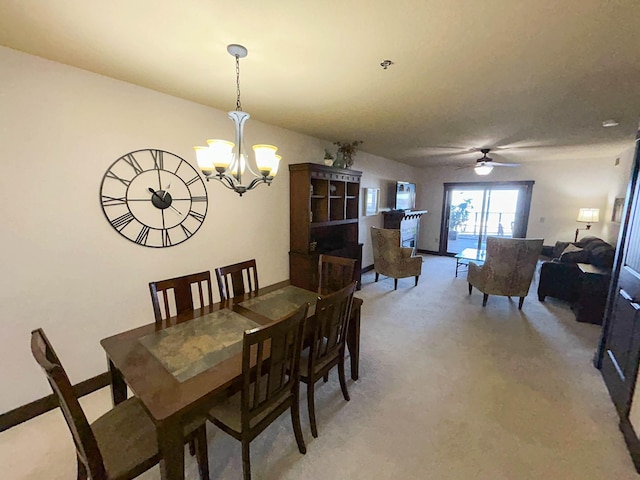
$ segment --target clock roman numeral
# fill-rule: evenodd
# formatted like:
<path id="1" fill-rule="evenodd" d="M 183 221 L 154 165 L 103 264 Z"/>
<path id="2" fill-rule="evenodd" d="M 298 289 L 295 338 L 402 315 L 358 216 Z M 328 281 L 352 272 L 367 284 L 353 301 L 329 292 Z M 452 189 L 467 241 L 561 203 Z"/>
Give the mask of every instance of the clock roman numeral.
<path id="1" fill-rule="evenodd" d="M 188 238 L 193 235 L 193 232 L 192 232 L 181 223 L 180 225 L 183 231 L 187 238 Z"/>
<path id="2" fill-rule="evenodd" d="M 124 185 L 128 188 L 132 180 L 129 180 L 122 178 L 110 171 L 108 171 L 105 176 L 107 178 L 111 178 L 119 181 Z"/>
<path id="3" fill-rule="evenodd" d="M 207 197 L 205 196 L 194 196 L 191 198 L 192 202 L 205 202 L 207 201 Z"/>
<path id="4" fill-rule="evenodd" d="M 143 245 L 146 245 L 150 229 L 150 227 L 145 225 L 144 225 L 141 230 L 136 239 L 136 243 Z"/>
<path id="5" fill-rule="evenodd" d="M 130 212 L 128 212 L 110 221 L 114 228 L 115 228 L 119 231 L 121 231 L 130 223 L 134 220 L 134 215 Z"/>
<path id="6" fill-rule="evenodd" d="M 191 185 L 201 179 L 200 178 L 197 174 L 195 177 L 194 177 L 190 180 L 186 182 L 186 184 L 187 186 Z"/>
<path id="7" fill-rule="evenodd" d="M 151 150 L 151 154 L 154 162 L 154 168 L 158 170 L 163 170 L 164 168 L 164 164 L 163 151 L 157 150 Z"/>
<path id="8" fill-rule="evenodd" d="M 171 246 L 172 244 L 169 234 L 169 232 L 167 229 L 163 229 L 162 232 L 162 246 L 164 247 Z"/>
<path id="9" fill-rule="evenodd" d="M 131 166 L 136 174 L 137 175 L 143 172 L 142 168 L 132 153 L 130 153 L 122 157 L 125 162 L 130 166 Z"/>
<path id="10" fill-rule="evenodd" d="M 193 210 L 190 210 L 188 214 L 190 216 L 196 220 L 201 223 L 204 221 L 205 217 L 204 215 L 197 212 Z"/>
<path id="11" fill-rule="evenodd" d="M 119 198 L 103 195 L 102 198 L 102 202 L 103 206 L 108 206 L 125 205 L 126 203 L 126 198 L 124 197 L 119 197 Z"/>

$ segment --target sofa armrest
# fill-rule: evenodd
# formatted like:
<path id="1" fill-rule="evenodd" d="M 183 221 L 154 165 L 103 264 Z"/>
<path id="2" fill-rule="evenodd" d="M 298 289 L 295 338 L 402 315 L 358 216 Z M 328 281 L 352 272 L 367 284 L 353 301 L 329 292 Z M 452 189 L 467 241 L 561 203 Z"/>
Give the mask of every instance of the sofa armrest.
<path id="1" fill-rule="evenodd" d="M 553 258 L 554 250 L 555 246 L 551 245 L 543 245 L 541 252 L 541 255 L 549 258 Z"/>
<path id="2" fill-rule="evenodd" d="M 563 263 L 554 261 L 542 262 L 540 270 L 540 275 L 538 289 L 539 300 L 543 301 L 546 296 L 550 296 L 571 302 L 575 301 L 578 297 L 580 291 L 581 281 L 581 273 L 578 267 L 575 263 Z"/>

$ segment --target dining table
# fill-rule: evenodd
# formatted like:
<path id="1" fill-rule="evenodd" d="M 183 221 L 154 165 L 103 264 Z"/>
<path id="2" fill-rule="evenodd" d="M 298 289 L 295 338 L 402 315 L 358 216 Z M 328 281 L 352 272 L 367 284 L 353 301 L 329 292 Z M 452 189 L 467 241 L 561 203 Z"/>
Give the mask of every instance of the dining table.
<path id="1" fill-rule="evenodd" d="M 145 325 L 105 338 L 100 342 L 107 355 L 112 395 L 114 406 L 127 399 L 128 388 L 139 398 L 155 424 L 160 458 L 161 479 L 166 480 L 184 480 L 184 425 L 205 418 L 208 410 L 218 401 L 239 391 L 242 377 L 242 340 L 244 331 L 268 324 L 292 312 L 305 303 L 310 304 L 307 322 L 314 322 L 318 293 L 300 288 L 285 281 L 252 292 L 176 315 L 162 321 Z M 347 346 L 350 356 L 351 378 L 357 381 L 359 373 L 360 313 L 362 300 L 354 296 L 352 314 L 347 333 Z"/>

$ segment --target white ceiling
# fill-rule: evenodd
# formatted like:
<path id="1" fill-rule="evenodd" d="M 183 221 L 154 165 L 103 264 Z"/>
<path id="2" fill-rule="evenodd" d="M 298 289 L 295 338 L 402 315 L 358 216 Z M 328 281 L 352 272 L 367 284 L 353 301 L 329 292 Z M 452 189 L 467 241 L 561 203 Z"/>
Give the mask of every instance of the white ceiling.
<path id="1" fill-rule="evenodd" d="M 481 155 L 467 150 L 476 147 L 510 147 L 489 156 L 502 161 L 562 160 L 568 158 L 611 158 L 631 145 L 640 119 L 640 2 L 636 0 L 327 0 L 238 0 L 232 1 L 198 0 L 0 0 L 0 44 L 5 46 L 224 110 L 235 109 L 235 60 L 225 50 L 229 42 L 246 45 L 250 55 L 241 61 L 242 105 L 252 118 L 331 141 L 363 140 L 362 150 L 416 166 L 471 161 Z M 606 119 L 617 119 L 619 127 L 603 128 L 601 124 Z M 388 58 L 395 63 L 385 71 L 379 63 Z"/>

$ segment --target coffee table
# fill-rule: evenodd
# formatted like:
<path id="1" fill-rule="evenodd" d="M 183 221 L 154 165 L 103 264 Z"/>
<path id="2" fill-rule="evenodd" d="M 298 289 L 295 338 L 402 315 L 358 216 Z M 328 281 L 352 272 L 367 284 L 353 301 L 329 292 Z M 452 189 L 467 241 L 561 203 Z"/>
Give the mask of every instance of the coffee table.
<path id="1" fill-rule="evenodd" d="M 486 250 L 483 250 L 471 248 L 466 248 L 459 253 L 455 255 L 456 261 L 456 270 L 455 275 L 457 279 L 460 266 L 468 266 L 469 261 L 472 261 L 481 265 L 483 264 L 486 258 Z"/>

